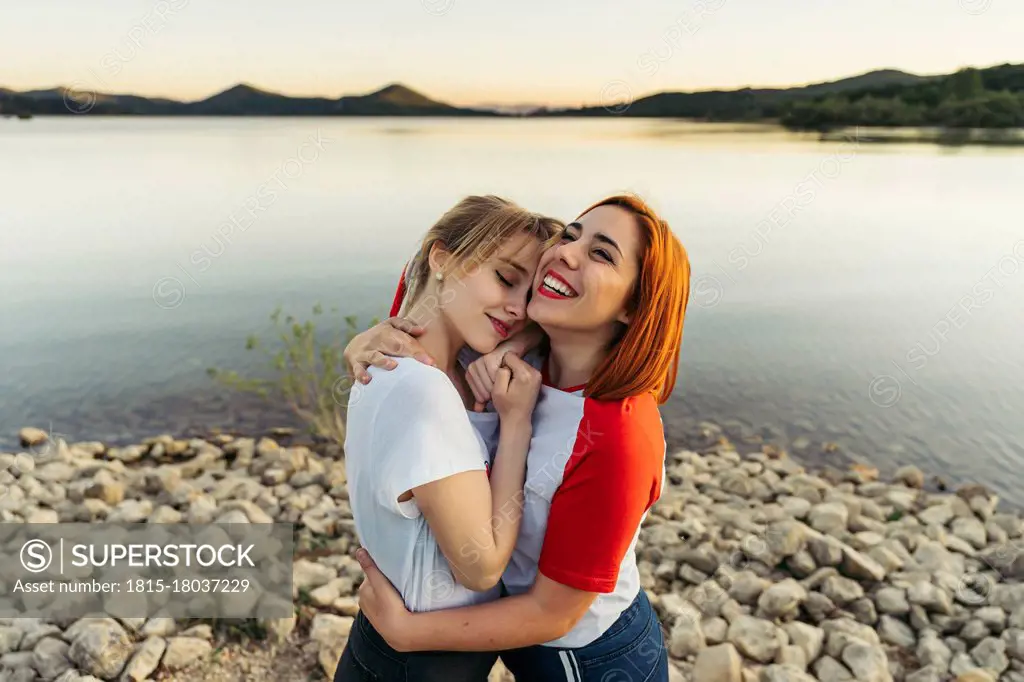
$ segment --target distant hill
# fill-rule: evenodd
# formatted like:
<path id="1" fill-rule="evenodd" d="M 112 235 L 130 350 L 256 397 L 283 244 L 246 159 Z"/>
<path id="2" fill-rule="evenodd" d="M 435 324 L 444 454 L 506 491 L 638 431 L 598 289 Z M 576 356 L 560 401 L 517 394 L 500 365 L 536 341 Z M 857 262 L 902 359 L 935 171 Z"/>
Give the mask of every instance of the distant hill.
<path id="1" fill-rule="evenodd" d="M 494 111 L 456 107 L 430 98 L 404 85 L 392 84 L 370 94 L 345 96 L 335 99 L 316 97 L 294 97 L 267 91 L 245 83 L 234 86 L 203 100 L 189 102 L 137 96 L 80 91 L 61 87 L 23 92 L 0 88 L 0 113 L 9 114 L 56 115 L 77 114 L 102 115 L 213 116 L 496 116 Z"/>
<path id="2" fill-rule="evenodd" d="M 923 76 L 892 69 L 879 70 L 833 81 L 783 88 L 749 88 L 687 92 L 659 92 L 628 102 L 604 102 L 600 106 L 560 109 L 509 106 L 465 108 L 437 101 L 402 84 L 392 84 L 366 95 L 347 95 L 335 99 L 319 97 L 292 97 L 264 90 L 248 84 L 239 84 L 198 102 L 183 102 L 130 95 L 78 92 L 60 88 L 22 92 L 0 88 L 0 113 L 55 115 L 86 112 L 90 115 L 241 116 L 434 116 L 637 117 L 682 118 L 709 121 L 775 121 L 794 129 L 826 130 L 847 126 L 933 126 L 953 128 L 1001 128 L 1024 127 L 1024 65 L 1007 64 L 983 69 L 963 69 L 954 74 Z"/>
<path id="3" fill-rule="evenodd" d="M 888 69 L 874 71 L 840 80 L 786 88 L 744 88 L 732 90 L 714 90 L 687 92 L 662 92 L 637 99 L 627 106 L 625 102 L 605 102 L 600 105 L 570 109 L 550 110 L 539 115 L 560 116 L 605 116 L 614 115 L 636 117 L 675 117 L 717 121 L 756 121 L 779 116 L 784 104 L 793 100 L 854 91 L 866 88 L 889 86 L 904 86 L 921 82 L 929 78 L 901 71 Z"/>
<path id="4" fill-rule="evenodd" d="M 689 92 L 662 92 L 627 102 L 605 102 L 598 106 L 537 112 L 540 116 L 682 118 L 699 120 L 740 122 L 777 121 L 790 128 L 805 130 L 826 130 L 850 126 L 933 126 L 951 128 L 1024 128 L 1024 65 L 1006 64 L 984 69 L 965 69 L 949 75 L 921 76 L 895 70 L 881 70 L 835 81 L 790 88 L 751 88 Z"/>

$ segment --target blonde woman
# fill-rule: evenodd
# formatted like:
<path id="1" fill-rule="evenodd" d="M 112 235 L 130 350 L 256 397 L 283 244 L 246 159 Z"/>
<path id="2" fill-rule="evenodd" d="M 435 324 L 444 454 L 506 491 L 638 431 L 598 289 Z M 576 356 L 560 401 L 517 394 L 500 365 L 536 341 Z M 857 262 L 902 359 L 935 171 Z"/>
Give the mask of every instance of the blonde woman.
<path id="1" fill-rule="evenodd" d="M 512 554 L 519 528 L 519 515 L 511 513 L 523 497 L 526 457 L 532 433 L 531 417 L 541 382 L 540 372 L 514 356 L 497 373 L 492 399 L 497 413 L 473 415 L 474 396 L 457 356 L 464 346 L 486 354 L 525 326 L 527 298 L 544 244 L 560 229 L 561 224 L 493 196 L 469 196 L 443 215 L 427 234 L 418 253 L 407 268 L 403 312 L 424 328 L 419 341 L 436 363 L 432 366 L 410 359 L 398 359 L 391 371 L 374 370 L 374 382 L 356 385 L 350 396 L 345 447 L 350 499 L 360 542 L 373 556 L 410 611 L 425 612 L 477 604 L 499 598 L 498 582 Z M 374 680 L 485 680 L 497 654 L 486 652 L 431 652 L 401 653 L 390 647 L 360 612 L 336 672 L 335 682 Z M 500 429 L 493 466 L 487 440 L 472 420 L 500 419 Z M 496 434 L 498 425 L 481 424 L 481 429 Z"/>

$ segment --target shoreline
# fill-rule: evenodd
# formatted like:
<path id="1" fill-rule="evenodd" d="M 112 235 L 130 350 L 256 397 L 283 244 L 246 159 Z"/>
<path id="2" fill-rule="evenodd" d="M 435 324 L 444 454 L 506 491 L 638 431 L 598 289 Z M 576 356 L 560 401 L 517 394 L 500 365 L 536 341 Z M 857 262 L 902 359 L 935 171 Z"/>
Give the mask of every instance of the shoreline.
<path id="1" fill-rule="evenodd" d="M 761 680 L 906 680 L 1024 680 L 1024 520 L 982 486 L 967 484 L 952 492 L 927 492 L 924 471 L 902 466 L 888 482 L 873 467 L 855 464 L 844 471 L 806 468 L 771 445 L 745 454 L 708 424 L 703 445 L 668 450 L 666 487 L 642 526 L 637 549 L 641 580 L 660 616 L 670 654 L 672 679 Z M 357 546 L 339 446 L 323 443 L 299 444 L 298 431 L 283 427 L 266 436 L 245 437 L 221 433 L 186 439 L 165 435 L 118 447 L 96 442 L 67 442 L 34 428 L 20 431 L 21 450 L 0 455 L 0 514 L 6 522 L 294 523 L 298 532 L 292 583 L 296 617 L 238 623 L 180 622 L 162 617 L 76 620 L 0 619 L 0 630 L 21 643 L 0 657 L 0 666 L 15 669 L 77 670 L 108 680 L 131 669 L 134 678 L 193 681 L 204 679 L 330 679 L 357 609 L 355 592 L 362 573 L 351 555 Z M 238 632 L 263 634 L 257 643 Z M 491 680 L 508 680 L 498 668 Z"/>
<path id="2" fill-rule="evenodd" d="M 796 128 L 783 125 L 775 119 L 730 121 L 664 116 L 624 117 L 631 121 L 649 121 L 666 123 L 685 123 L 703 126 L 719 126 L 733 133 L 766 134 L 787 133 L 798 136 L 810 136 L 820 142 L 831 142 L 877 144 L 926 144 L 947 147 L 981 146 L 996 147 L 1024 147 L 1024 128 L 947 128 L 931 126 L 895 126 L 881 127 L 859 126 L 842 126 L 827 130 L 816 128 Z M 520 122 L 529 121 L 579 120 L 600 121 L 617 120 L 611 117 L 581 115 L 576 116 L 448 115 L 178 115 L 91 114 L 89 118 L 99 118 L 105 120 L 174 119 L 193 120 L 209 119 L 220 120 L 265 120 L 278 119 L 357 120 L 362 121 L 376 119 L 401 120 L 459 120 L 478 121 L 483 120 Z M 27 117 L 3 113 L 1 118 L 16 120 L 44 119 L 49 120 L 76 120 L 76 116 L 65 114 L 34 114 Z M 706 134 L 714 134 L 718 132 L 709 129 Z"/>

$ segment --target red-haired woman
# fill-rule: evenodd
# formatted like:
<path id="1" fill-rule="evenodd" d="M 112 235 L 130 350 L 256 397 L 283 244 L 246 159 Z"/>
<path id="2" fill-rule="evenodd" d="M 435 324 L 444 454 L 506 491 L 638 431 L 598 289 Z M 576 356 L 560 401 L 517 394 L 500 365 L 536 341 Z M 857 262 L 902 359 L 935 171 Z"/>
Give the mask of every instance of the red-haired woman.
<path id="1" fill-rule="evenodd" d="M 547 680 L 665 682 L 668 678 L 667 654 L 658 619 L 641 586 L 634 551 L 642 520 L 662 491 L 666 445 L 658 405 L 667 399 L 675 384 L 689 284 L 687 253 L 664 221 L 638 197 L 615 196 L 596 203 L 567 226 L 560 240 L 541 256 L 527 312 L 547 336 L 543 387 L 535 409 L 520 530 L 511 561 L 501 579 L 508 597 L 485 604 L 426 613 L 409 613 L 398 595 L 363 550 L 358 556 L 368 576 L 360 590 L 360 608 L 379 633 L 396 649 L 408 651 L 497 651 L 518 680 Z M 400 354 L 417 352 L 415 341 L 393 325 L 384 323 L 354 340 L 346 352 L 358 379 L 363 379 L 366 365 L 389 366 L 378 352 L 387 349 Z M 478 359 L 470 376 L 478 399 L 485 399 L 495 354 Z M 500 349 L 523 353 L 525 342 Z"/>

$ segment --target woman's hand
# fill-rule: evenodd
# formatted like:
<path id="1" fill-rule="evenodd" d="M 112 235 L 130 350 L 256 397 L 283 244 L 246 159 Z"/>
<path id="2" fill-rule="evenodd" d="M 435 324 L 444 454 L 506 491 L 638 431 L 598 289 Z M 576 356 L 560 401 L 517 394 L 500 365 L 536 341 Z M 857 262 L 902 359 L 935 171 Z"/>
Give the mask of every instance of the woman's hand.
<path id="1" fill-rule="evenodd" d="M 482 411 L 487 402 L 491 400 L 495 381 L 498 371 L 504 363 L 504 358 L 507 353 L 521 358 L 523 353 L 519 346 L 510 342 L 504 342 L 488 353 L 471 362 L 466 370 L 466 376 L 467 382 L 474 395 L 476 403 L 475 410 Z"/>
<path id="2" fill-rule="evenodd" d="M 386 370 L 392 370 L 397 365 L 393 357 L 413 357 L 424 364 L 435 365 L 434 361 L 425 351 L 416 338 L 425 332 L 425 328 L 403 317 L 392 317 L 354 336 L 345 349 L 343 356 L 355 381 L 365 384 L 369 383 L 370 376 L 367 370 L 371 365 Z"/>
<path id="3" fill-rule="evenodd" d="M 530 424 L 534 407 L 539 393 L 541 382 L 541 373 L 519 357 L 511 353 L 504 355 L 503 365 L 496 370 L 492 394 L 492 399 L 501 420 L 503 429 L 507 424 Z"/>
<path id="4" fill-rule="evenodd" d="M 356 558 L 366 575 L 358 590 L 359 608 L 381 636 L 397 651 L 411 651 L 402 634 L 408 632 L 406 625 L 412 615 L 406 608 L 401 596 L 379 569 L 365 549 L 360 548 L 356 553 Z"/>

